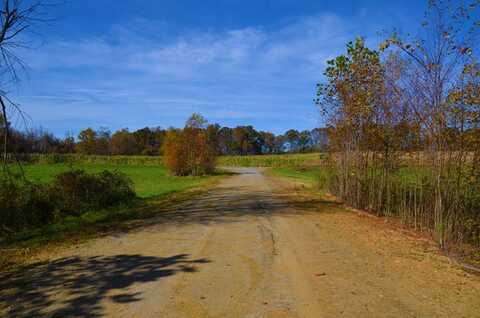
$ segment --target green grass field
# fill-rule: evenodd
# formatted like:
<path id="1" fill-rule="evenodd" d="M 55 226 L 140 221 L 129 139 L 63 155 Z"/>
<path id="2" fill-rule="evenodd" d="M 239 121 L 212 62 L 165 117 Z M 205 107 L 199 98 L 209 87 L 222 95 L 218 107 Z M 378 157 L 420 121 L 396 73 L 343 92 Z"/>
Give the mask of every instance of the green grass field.
<path id="1" fill-rule="evenodd" d="M 132 179 L 137 195 L 142 198 L 154 197 L 185 190 L 190 188 L 198 186 L 209 179 L 211 177 L 179 177 L 169 176 L 165 168 L 161 166 L 114 165 L 110 164 L 76 164 L 72 165 L 60 164 L 31 164 L 23 166 L 27 179 L 32 181 L 49 182 L 58 174 L 69 170 L 73 168 L 78 169 L 82 169 L 90 173 L 97 173 L 106 170 L 117 170 L 124 173 Z"/>

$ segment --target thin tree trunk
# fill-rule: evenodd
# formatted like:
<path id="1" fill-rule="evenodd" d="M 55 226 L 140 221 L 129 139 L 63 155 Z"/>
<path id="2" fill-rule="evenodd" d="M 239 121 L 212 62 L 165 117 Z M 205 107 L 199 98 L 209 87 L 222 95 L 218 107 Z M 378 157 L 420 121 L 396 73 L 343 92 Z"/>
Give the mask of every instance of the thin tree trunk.
<path id="1" fill-rule="evenodd" d="M 3 99 L 0 95 L 0 104 L 2 111 L 2 117 L 4 124 L 4 135 L 3 156 L 3 171 L 6 172 L 7 170 L 8 150 L 9 131 L 9 127 L 7 118 L 6 107 Z"/>

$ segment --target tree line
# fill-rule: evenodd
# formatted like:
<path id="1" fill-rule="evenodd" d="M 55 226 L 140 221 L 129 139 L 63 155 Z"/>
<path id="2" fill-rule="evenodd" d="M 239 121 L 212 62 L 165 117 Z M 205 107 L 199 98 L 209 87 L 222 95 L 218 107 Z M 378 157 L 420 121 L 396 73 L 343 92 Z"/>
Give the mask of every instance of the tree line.
<path id="1" fill-rule="evenodd" d="M 54 153 L 63 154 L 77 153 L 91 155 L 145 155 L 149 156 L 162 155 L 162 150 L 165 139 L 169 131 L 175 128 L 163 129 L 158 127 L 152 128 L 146 127 L 133 131 L 122 129 L 112 132 L 105 128 L 96 129 L 89 128 L 82 130 L 76 137 L 70 136 L 59 138 L 46 130 L 40 129 L 24 132 L 10 128 L 10 135 L 9 152 L 20 154 L 50 154 Z M 276 135 L 270 132 L 256 130 L 253 126 L 222 127 L 218 124 L 207 124 L 203 128 L 210 144 L 212 144 L 217 155 L 251 155 L 288 153 L 301 153 L 325 150 L 328 143 L 327 132 L 326 128 L 317 128 L 310 130 L 299 131 L 294 129 L 289 130 L 284 134 Z M 0 139 L 4 132 L 0 131 Z"/>

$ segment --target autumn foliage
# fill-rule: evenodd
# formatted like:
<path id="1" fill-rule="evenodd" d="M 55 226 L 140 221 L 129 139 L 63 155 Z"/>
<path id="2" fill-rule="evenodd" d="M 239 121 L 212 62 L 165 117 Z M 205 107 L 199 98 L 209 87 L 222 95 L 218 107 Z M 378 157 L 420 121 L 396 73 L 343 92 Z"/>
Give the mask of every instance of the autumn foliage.
<path id="1" fill-rule="evenodd" d="M 347 44 L 347 53 L 327 62 L 326 82 L 318 85 L 317 103 L 329 123 L 329 159 L 327 163 L 328 179 L 325 183 L 329 191 L 350 205 L 379 215 L 399 218 L 404 224 L 431 234 L 443 248 L 458 243 L 471 243 L 480 247 L 480 71 L 478 39 L 480 24 L 470 19 L 470 15 L 479 15 L 480 3 L 465 7 L 461 4 L 457 7 L 451 1 L 431 1 L 422 26 L 427 37 L 402 36 L 396 29 L 376 50 L 368 48 L 362 38 Z"/>
<path id="2" fill-rule="evenodd" d="M 176 176 L 197 176 L 211 174 L 215 169 L 216 156 L 215 145 L 209 142 L 206 129 L 203 128 L 201 124 L 187 124 L 184 129 L 171 129 L 167 132 L 163 147 L 164 158 L 163 158 L 165 166 Z"/>

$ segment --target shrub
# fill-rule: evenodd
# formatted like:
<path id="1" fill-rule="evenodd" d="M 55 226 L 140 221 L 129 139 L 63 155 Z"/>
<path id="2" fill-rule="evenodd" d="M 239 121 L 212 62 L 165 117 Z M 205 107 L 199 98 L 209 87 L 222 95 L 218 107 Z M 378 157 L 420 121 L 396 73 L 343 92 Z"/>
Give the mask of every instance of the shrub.
<path id="1" fill-rule="evenodd" d="M 16 230 L 48 223 L 53 219 L 54 213 L 54 207 L 48 196 L 48 190 L 46 186 L 41 184 L 36 184 L 28 182 L 19 182 L 4 178 L 0 180 L 0 232 L 12 232 Z"/>
<path id="2" fill-rule="evenodd" d="M 62 215 L 78 215 L 88 210 L 105 208 L 114 205 L 131 202 L 135 195 L 132 182 L 127 176 L 119 172 L 104 171 L 98 174 L 88 174 L 82 170 L 73 170 L 68 172 L 62 173 L 56 176 L 50 187 L 50 196 L 55 205 L 56 210 Z"/>
<path id="3" fill-rule="evenodd" d="M 89 210 L 101 209 L 121 204 L 129 204 L 135 197 L 132 181 L 125 175 L 119 172 L 104 171 L 98 174 L 88 174 L 82 170 L 74 170 L 57 175 L 51 184 L 34 183 L 22 180 L 13 180 L 9 178 L 0 178 L 0 233 L 12 233 L 16 231 L 36 227 L 50 223 L 55 219 L 70 215 L 78 215 Z"/>
<path id="4" fill-rule="evenodd" d="M 106 207 L 118 204 L 119 203 L 129 203 L 136 197 L 135 193 L 133 183 L 131 179 L 127 175 L 123 173 L 118 171 L 113 171 L 105 170 L 97 175 L 99 181 L 102 186 L 103 190 L 101 199 L 102 207 Z"/>

